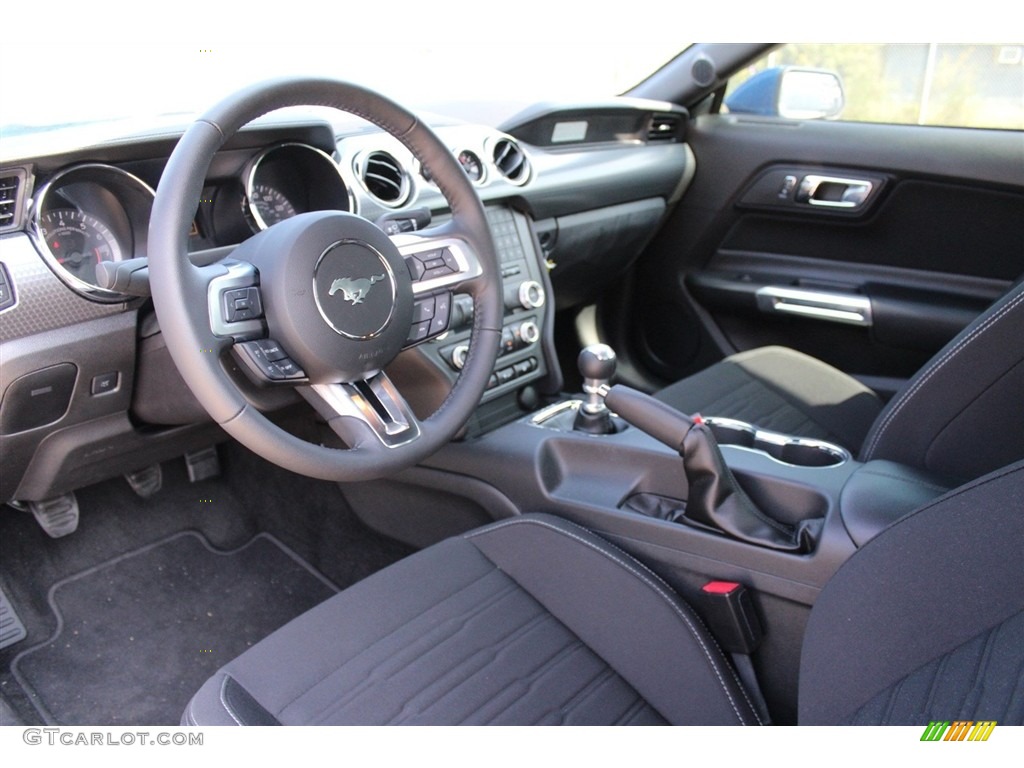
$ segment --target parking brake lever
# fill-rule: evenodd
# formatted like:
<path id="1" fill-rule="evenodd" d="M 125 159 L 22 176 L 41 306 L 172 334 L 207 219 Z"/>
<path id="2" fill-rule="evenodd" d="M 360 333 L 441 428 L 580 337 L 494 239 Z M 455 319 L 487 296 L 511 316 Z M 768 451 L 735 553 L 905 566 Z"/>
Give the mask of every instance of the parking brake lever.
<path id="1" fill-rule="evenodd" d="M 804 521 L 795 526 L 783 524 L 762 512 L 742 488 L 726 463 L 712 431 L 698 416 L 688 416 L 637 390 L 620 385 L 604 389 L 605 403 L 609 409 L 634 426 L 680 453 L 689 488 L 686 504 L 674 517 L 724 533 L 741 541 L 776 550 L 795 552 L 808 552 L 813 548 L 821 523 L 820 519 Z"/>

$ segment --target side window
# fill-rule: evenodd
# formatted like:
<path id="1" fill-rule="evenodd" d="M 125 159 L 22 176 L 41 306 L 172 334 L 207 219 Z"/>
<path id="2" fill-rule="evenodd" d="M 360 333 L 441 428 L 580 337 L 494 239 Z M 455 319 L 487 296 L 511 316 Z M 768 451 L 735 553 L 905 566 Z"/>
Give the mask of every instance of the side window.
<path id="1" fill-rule="evenodd" d="M 1024 45 L 993 44 L 800 44 L 781 46 L 730 79 L 722 111 L 799 118 L 821 118 L 853 121 L 1024 130 Z"/>

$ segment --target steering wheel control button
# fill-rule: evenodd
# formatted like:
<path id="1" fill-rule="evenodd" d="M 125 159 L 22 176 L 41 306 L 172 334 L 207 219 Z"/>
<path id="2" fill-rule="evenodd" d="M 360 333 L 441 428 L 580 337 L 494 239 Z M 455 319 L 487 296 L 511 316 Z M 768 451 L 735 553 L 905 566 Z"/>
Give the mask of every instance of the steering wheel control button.
<path id="1" fill-rule="evenodd" d="M 418 299 L 414 305 L 413 316 L 413 323 L 416 324 L 433 319 L 435 308 L 435 300 L 433 295 L 422 299 Z"/>
<path id="2" fill-rule="evenodd" d="M 405 260 L 411 279 L 415 282 L 420 280 L 423 276 L 425 269 L 424 263 L 414 256 L 407 256 Z"/>
<path id="3" fill-rule="evenodd" d="M 295 362 L 291 360 L 276 341 L 267 339 L 262 339 L 237 344 L 233 349 L 237 352 L 237 356 L 255 376 L 257 380 L 284 381 L 292 382 L 297 379 L 305 379 L 305 373 Z"/>
<path id="4" fill-rule="evenodd" d="M 434 312 L 431 320 L 429 334 L 431 336 L 439 335 L 447 330 L 451 314 L 452 297 L 450 293 L 446 293 L 435 298 L 434 305 Z"/>
<path id="5" fill-rule="evenodd" d="M 407 342 L 411 344 L 418 343 L 427 339 L 430 333 L 430 321 L 428 320 L 422 322 L 413 324 L 410 330 L 409 336 L 407 338 Z"/>
<path id="6" fill-rule="evenodd" d="M 356 240 L 336 242 L 322 254 L 314 270 L 314 294 L 320 314 L 330 327 L 343 336 L 357 340 L 374 338 L 387 327 L 394 313 L 397 288 L 393 272 L 386 258 L 370 245 Z"/>
<path id="7" fill-rule="evenodd" d="M 450 292 L 417 299 L 413 309 L 413 318 L 410 332 L 406 340 L 407 346 L 413 345 L 445 333 L 448 329 L 452 314 L 453 298 Z"/>
<path id="8" fill-rule="evenodd" d="M 247 287 L 227 290 L 223 292 L 222 297 L 224 316 L 227 323 L 235 323 L 258 318 L 264 315 L 259 290 L 255 287 Z"/>
<path id="9" fill-rule="evenodd" d="M 460 264 L 450 248 L 444 247 L 413 254 L 405 257 L 413 282 L 419 282 L 442 278 L 457 274 L 462 271 Z"/>

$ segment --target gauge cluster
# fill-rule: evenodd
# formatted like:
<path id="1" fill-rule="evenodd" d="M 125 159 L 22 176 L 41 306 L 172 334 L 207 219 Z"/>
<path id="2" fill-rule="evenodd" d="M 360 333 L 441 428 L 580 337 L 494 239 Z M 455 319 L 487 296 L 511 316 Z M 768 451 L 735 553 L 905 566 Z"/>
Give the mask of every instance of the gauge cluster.
<path id="1" fill-rule="evenodd" d="M 397 139 L 378 131 L 360 131 L 336 137 L 328 124 L 307 124 L 243 131 L 220 150 L 212 164 L 189 237 L 190 254 L 236 245 L 254 234 L 302 213 L 325 210 L 348 211 L 372 221 L 405 209 L 427 209 L 443 215 L 448 203 L 416 158 Z M 164 163 L 174 145 L 154 141 L 151 147 L 138 146 L 133 154 L 105 158 L 105 163 L 69 158 L 64 166 L 36 177 L 42 184 L 33 196 L 27 230 L 47 266 L 69 289 L 92 302 L 120 303 L 133 298 L 105 288 L 97 277 L 98 264 L 145 257 L 151 208 Z M 509 147 L 497 151 L 500 142 L 513 147 L 517 156 L 526 157 L 511 137 L 481 126 L 447 125 L 437 131 L 483 198 L 499 197 L 523 181 L 509 176 L 501 161 Z"/>
<path id="2" fill-rule="evenodd" d="M 100 164 L 81 164 L 62 170 L 39 190 L 33 207 L 30 233 L 39 251 L 53 272 L 74 291 L 90 299 L 102 302 L 121 302 L 126 296 L 102 288 L 97 281 L 97 265 L 146 255 L 146 241 L 154 193 L 151 187 L 135 176 L 116 167 Z"/>

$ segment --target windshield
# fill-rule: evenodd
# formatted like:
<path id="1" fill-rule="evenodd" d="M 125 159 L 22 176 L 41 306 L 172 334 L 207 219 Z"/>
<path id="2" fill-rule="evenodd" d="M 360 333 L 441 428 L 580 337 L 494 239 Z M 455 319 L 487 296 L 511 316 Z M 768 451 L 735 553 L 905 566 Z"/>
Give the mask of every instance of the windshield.
<path id="1" fill-rule="evenodd" d="M 617 18 L 583 36 L 516 32 L 510 25 L 508 34 L 495 37 L 495 22 L 462 22 L 435 19 L 433 34 L 422 25 L 403 34 L 384 35 L 382 21 L 348 27 L 323 39 L 323 31 L 304 41 L 210 39 L 193 43 L 142 44 L 130 41 L 62 47 L 59 52 L 21 45 L 23 59 L 33 61 L 31 78 L 8 79 L 1 95 L 0 125 L 5 137 L 64 126 L 121 119 L 140 120 L 160 115 L 194 116 L 244 85 L 269 78 L 290 75 L 313 75 L 352 81 L 368 86 L 412 108 L 494 125 L 533 102 L 614 96 L 630 88 L 686 47 L 673 34 L 625 36 L 630 23 Z"/>

